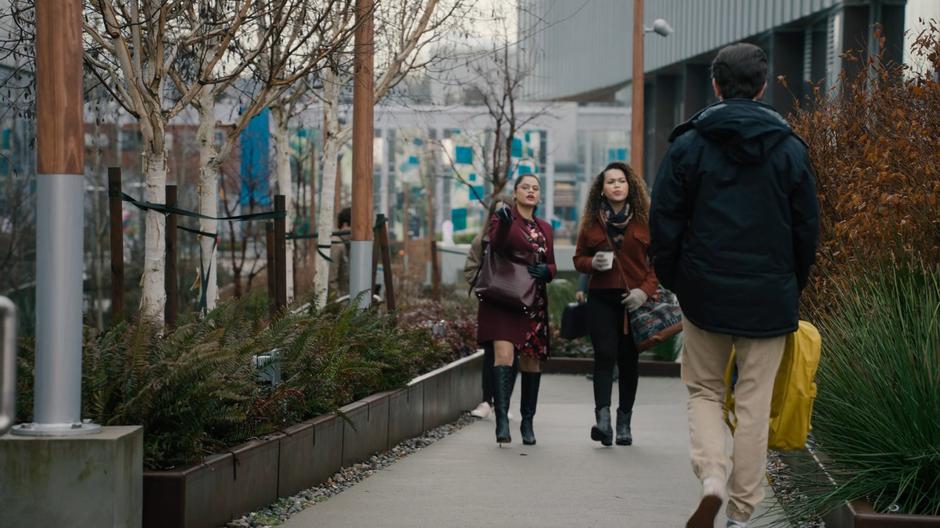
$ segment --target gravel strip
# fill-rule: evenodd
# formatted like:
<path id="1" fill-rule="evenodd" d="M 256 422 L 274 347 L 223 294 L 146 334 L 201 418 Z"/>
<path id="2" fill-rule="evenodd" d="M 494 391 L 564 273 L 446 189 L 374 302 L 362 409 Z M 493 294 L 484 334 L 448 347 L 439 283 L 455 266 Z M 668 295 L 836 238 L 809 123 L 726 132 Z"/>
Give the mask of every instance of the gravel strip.
<path id="1" fill-rule="evenodd" d="M 293 515 L 315 504 L 326 501 L 331 497 L 351 487 L 375 473 L 457 431 L 479 419 L 464 413 L 457 421 L 439 427 L 427 432 L 423 436 L 405 440 L 388 451 L 374 455 L 367 461 L 343 468 L 322 484 L 305 490 L 291 497 L 281 499 L 265 508 L 248 514 L 226 525 L 230 528 L 261 528 L 279 525 Z"/>
<path id="2" fill-rule="evenodd" d="M 767 476 L 776 497 L 783 509 L 786 517 L 792 517 L 790 506 L 805 500 L 805 495 L 795 484 L 793 476 L 793 469 L 785 461 L 786 455 L 782 455 L 774 451 L 769 451 L 767 459 Z M 818 517 L 814 516 L 810 518 L 796 519 L 790 518 L 790 526 L 797 528 L 825 528 L 825 523 Z M 761 526 L 760 521 L 754 524 Z"/>

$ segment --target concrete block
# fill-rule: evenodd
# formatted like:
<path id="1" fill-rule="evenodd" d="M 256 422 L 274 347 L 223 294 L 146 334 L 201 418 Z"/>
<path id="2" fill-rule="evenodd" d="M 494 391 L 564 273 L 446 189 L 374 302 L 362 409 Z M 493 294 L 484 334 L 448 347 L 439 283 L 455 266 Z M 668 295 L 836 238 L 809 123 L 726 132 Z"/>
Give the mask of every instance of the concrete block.
<path id="1" fill-rule="evenodd" d="M 40 526 L 77 528 L 140 527 L 142 522 L 143 432 L 140 426 L 103 427 L 101 433 L 68 437 L 29 437 L 6 435 L 0 439 L 0 526 Z"/>

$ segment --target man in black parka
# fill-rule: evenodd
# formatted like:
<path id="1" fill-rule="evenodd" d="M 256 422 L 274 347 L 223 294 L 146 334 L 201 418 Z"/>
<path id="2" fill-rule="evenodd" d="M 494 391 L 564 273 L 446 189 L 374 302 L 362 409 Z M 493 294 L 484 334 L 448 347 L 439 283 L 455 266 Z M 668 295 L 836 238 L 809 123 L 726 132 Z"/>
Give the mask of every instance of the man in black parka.
<path id="1" fill-rule="evenodd" d="M 689 391 L 688 410 L 693 471 L 703 484 L 703 497 L 687 526 L 711 526 L 727 496 L 727 527 L 744 527 L 763 496 L 769 414 L 774 378 L 783 353 L 786 335 L 797 329 L 799 294 L 806 285 L 818 242 L 818 205 L 807 147 L 773 108 L 758 101 L 766 90 L 767 58 L 761 48 L 748 44 L 737 44 L 721 49 L 712 64 L 713 89 L 720 100 L 675 129 L 654 186 L 650 216 L 651 239 L 650 255 L 661 285 L 677 293 L 684 315 L 682 378 Z M 733 346 L 739 375 L 735 387 L 735 406 L 739 421 L 734 435 L 732 460 L 726 456 L 722 406 L 725 391 L 723 373 Z"/>

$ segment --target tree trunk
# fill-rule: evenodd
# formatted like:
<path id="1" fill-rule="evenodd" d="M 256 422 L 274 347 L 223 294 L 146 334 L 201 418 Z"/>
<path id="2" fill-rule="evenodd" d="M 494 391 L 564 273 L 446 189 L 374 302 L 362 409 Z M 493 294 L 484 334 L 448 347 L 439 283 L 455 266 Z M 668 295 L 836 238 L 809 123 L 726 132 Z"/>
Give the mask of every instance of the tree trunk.
<path id="1" fill-rule="evenodd" d="M 273 106 L 270 111 L 274 125 L 275 158 L 276 178 L 278 193 L 284 195 L 285 199 L 287 216 L 285 222 L 288 232 L 293 231 L 295 202 L 293 188 L 291 184 L 291 172 L 289 151 L 288 116 L 286 110 L 283 106 Z M 285 262 L 286 266 L 286 288 L 288 305 L 294 300 L 294 240 L 289 240 L 286 244 Z"/>
<path id="2" fill-rule="evenodd" d="M 93 247 L 92 264 L 95 288 L 94 302 L 96 327 L 102 332 L 104 328 L 103 315 L 104 290 L 103 281 L 104 255 L 102 240 L 103 223 L 101 218 L 106 215 L 102 207 L 101 192 L 104 187 L 101 174 L 102 164 L 102 148 L 99 143 L 100 129 L 100 109 L 95 118 L 95 125 L 93 130 L 95 154 L 91 180 L 93 190 L 92 195 L 93 220 L 92 227 L 92 243 Z"/>
<path id="3" fill-rule="evenodd" d="M 163 326 L 166 296 L 164 271 L 165 265 L 165 216 L 161 212 L 149 210 L 145 214 L 145 234 L 144 265 L 141 288 L 140 315 L 142 319 Z M 166 167 L 166 153 L 162 146 L 163 128 L 153 135 L 159 134 L 160 142 L 150 141 L 143 155 L 143 170 L 145 178 L 145 201 L 158 204 L 165 204 Z M 155 143 L 162 145 L 156 148 Z"/>
<path id="4" fill-rule="evenodd" d="M 324 84 L 324 124 L 323 133 L 322 162 L 323 170 L 321 180 L 319 204 L 320 208 L 317 225 L 317 244 L 325 254 L 329 256 L 329 246 L 334 224 L 334 198 L 337 173 L 337 158 L 339 146 L 337 135 L 339 127 L 337 108 L 339 96 L 337 76 L 329 69 Z M 325 259 L 317 259 L 315 278 L 315 298 L 318 306 L 322 306 L 327 297 L 329 282 L 329 272 L 330 262 Z"/>
<path id="5" fill-rule="evenodd" d="M 220 163 L 219 154 L 214 142 L 215 120 L 215 97 L 211 90 L 206 89 L 199 95 L 199 123 L 197 131 L 197 140 L 199 147 L 200 173 L 197 189 L 198 209 L 201 214 L 213 217 L 218 216 L 219 167 Z M 204 236 L 199 237 L 201 251 L 200 270 L 200 288 L 205 287 L 206 303 L 206 310 L 211 311 L 216 307 L 218 296 L 217 269 L 217 256 L 218 248 L 215 242 L 220 239 L 218 221 L 207 219 L 200 219 L 199 224 L 201 232 L 216 233 L 216 239 Z"/>

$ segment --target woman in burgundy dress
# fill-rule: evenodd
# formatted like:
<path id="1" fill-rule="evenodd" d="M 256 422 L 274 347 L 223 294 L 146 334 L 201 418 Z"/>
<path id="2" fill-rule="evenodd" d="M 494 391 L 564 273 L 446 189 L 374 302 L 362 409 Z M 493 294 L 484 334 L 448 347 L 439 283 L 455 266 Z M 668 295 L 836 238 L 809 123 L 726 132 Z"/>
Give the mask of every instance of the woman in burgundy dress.
<path id="1" fill-rule="evenodd" d="M 494 376 L 495 380 L 494 402 L 496 418 L 496 437 L 499 444 L 511 442 L 508 418 L 509 402 L 515 380 L 512 366 L 517 353 L 519 358 L 519 369 L 522 373 L 521 410 L 521 429 L 524 445 L 534 445 L 536 441 L 533 428 L 540 382 L 541 362 L 549 357 L 548 304 L 546 285 L 555 276 L 556 268 L 554 258 L 551 225 L 534 216 L 540 197 L 540 180 L 532 174 L 525 174 L 515 181 L 513 196 L 515 204 L 513 208 L 503 207 L 494 214 L 489 227 L 489 250 L 503 258 L 525 256 L 530 277 L 538 283 L 536 301 L 530 309 L 523 310 L 485 301 L 480 302 L 478 316 L 478 342 L 484 347 L 493 347 L 495 354 Z"/>

